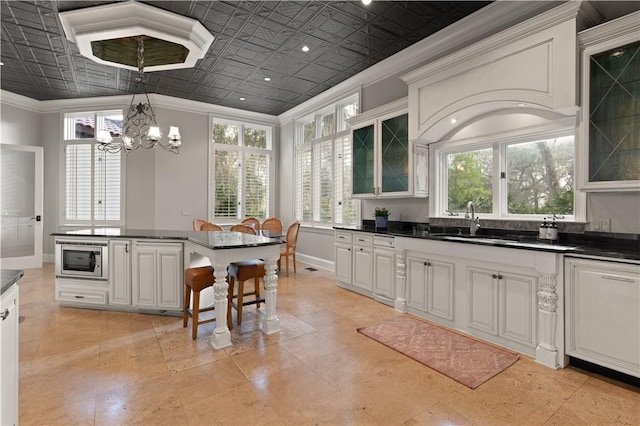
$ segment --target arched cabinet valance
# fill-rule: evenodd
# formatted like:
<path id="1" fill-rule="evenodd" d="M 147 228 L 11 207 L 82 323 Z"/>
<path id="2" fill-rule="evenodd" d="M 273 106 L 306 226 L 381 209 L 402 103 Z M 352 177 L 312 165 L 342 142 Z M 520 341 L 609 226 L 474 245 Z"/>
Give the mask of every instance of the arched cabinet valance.
<path id="1" fill-rule="evenodd" d="M 524 108 L 530 111 L 550 112 L 562 116 L 575 116 L 578 108 L 576 76 L 577 64 L 576 20 L 579 4 L 569 3 L 520 24 L 416 70 L 401 77 L 409 86 L 409 139 L 435 143 L 457 128 L 488 114 L 515 108 Z"/>

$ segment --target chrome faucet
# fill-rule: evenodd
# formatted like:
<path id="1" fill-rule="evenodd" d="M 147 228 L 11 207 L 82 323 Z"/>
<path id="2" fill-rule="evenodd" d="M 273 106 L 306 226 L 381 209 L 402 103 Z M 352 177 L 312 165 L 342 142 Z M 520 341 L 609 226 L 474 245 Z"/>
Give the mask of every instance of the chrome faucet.
<path id="1" fill-rule="evenodd" d="M 470 235 L 475 236 L 477 231 L 480 227 L 479 217 L 475 217 L 475 207 L 473 201 L 468 201 L 466 208 L 465 219 L 470 219 Z M 471 213 L 471 215 L 468 214 Z"/>

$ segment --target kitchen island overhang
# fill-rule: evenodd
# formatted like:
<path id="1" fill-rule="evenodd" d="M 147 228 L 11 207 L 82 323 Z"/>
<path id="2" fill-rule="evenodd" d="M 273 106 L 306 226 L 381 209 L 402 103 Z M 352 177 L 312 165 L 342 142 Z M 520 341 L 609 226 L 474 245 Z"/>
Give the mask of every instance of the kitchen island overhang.
<path id="1" fill-rule="evenodd" d="M 91 244 L 91 240 L 109 240 L 109 252 L 114 252 L 114 245 L 126 242 L 120 256 L 130 256 L 129 243 L 131 243 L 131 258 L 126 257 L 119 263 L 114 255 L 109 256 L 111 264 L 103 267 L 109 271 L 103 280 L 93 280 L 100 289 L 93 291 L 100 294 L 94 307 L 99 307 L 102 302 L 106 308 L 116 291 L 116 286 L 123 287 L 115 281 L 129 278 L 129 292 L 136 292 L 135 282 L 131 283 L 131 278 L 136 276 L 135 272 L 127 275 L 126 271 L 116 270 L 116 265 L 127 265 L 136 269 L 136 245 L 154 245 L 161 252 L 163 245 L 178 244 L 182 246 L 182 254 L 180 258 L 174 257 L 170 264 L 175 269 L 179 270 L 178 288 L 166 288 L 166 283 L 160 283 L 160 294 L 164 289 L 179 296 L 173 298 L 181 309 L 184 269 L 190 267 L 193 253 L 207 258 L 214 268 L 215 282 L 213 286 L 216 326 L 212 336 L 212 345 L 216 350 L 232 345 L 226 314 L 228 305 L 227 293 L 229 285 L 227 279 L 227 268 L 230 263 L 243 260 L 264 259 L 266 274 L 263 280 L 266 310 L 261 312 L 260 330 L 265 334 L 272 334 L 281 331 L 276 311 L 277 287 L 277 265 L 280 255 L 280 245 L 284 243 L 282 238 L 266 237 L 227 231 L 217 232 L 165 230 L 146 230 L 119 228 L 93 228 L 79 230 L 55 232 L 51 234 L 58 240 L 66 240 Z M 77 278 L 78 282 L 64 277 L 56 276 L 56 286 L 69 286 L 81 290 L 82 277 Z M 90 301 L 90 292 L 84 300 L 85 295 L 76 295 L 72 301 Z M 128 308 L 136 306 L 135 295 Z M 56 299 L 61 301 L 60 294 L 57 288 Z M 61 262 L 61 258 L 56 257 L 56 267 Z M 156 298 L 155 288 L 149 291 Z"/>

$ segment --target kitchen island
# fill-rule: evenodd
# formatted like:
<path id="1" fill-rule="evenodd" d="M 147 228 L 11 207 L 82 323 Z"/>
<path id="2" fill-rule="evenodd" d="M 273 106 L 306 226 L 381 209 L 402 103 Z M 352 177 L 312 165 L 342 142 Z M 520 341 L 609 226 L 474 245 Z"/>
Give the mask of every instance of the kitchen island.
<path id="1" fill-rule="evenodd" d="M 263 333 L 272 334 L 281 331 L 276 313 L 277 279 L 276 271 L 280 253 L 281 238 L 271 238 L 234 232 L 217 232 L 158 230 L 141 230 L 121 228 L 95 228 L 89 229 L 51 233 L 56 237 L 56 298 L 62 305 L 82 307 L 163 313 L 176 313 L 182 311 L 184 269 L 195 266 L 194 259 L 205 257 L 214 268 L 215 283 L 213 287 L 216 324 L 212 340 L 213 347 L 219 349 L 232 345 L 226 316 L 228 283 L 226 277 L 228 264 L 237 261 L 255 259 L 265 259 L 264 295 L 266 308 L 262 315 L 260 326 Z M 92 261 L 91 266 L 81 266 L 75 271 L 63 262 L 66 246 L 77 251 L 79 262 L 84 256 Z M 83 256 L 82 248 L 94 254 Z"/>

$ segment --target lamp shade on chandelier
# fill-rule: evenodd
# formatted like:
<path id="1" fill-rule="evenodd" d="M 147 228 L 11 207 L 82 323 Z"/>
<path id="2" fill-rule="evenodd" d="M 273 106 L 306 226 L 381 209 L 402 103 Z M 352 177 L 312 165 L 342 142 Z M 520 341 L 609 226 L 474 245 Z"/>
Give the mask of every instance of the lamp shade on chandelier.
<path id="1" fill-rule="evenodd" d="M 138 74 L 135 84 L 136 92 L 132 97 L 123 122 L 123 130 L 121 138 L 114 140 L 107 130 L 99 129 L 97 139 L 99 149 L 111 153 L 116 153 L 122 150 L 128 153 L 141 147 L 147 149 L 158 146 L 177 155 L 181 145 L 181 138 L 178 126 L 170 126 L 166 141 L 164 139 L 148 96 L 143 73 L 144 67 L 144 40 L 142 35 L 137 37 L 137 56 Z M 140 87 L 144 97 L 141 102 L 136 101 L 137 92 Z"/>

